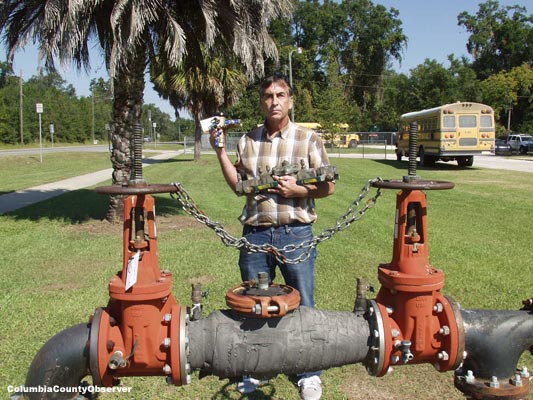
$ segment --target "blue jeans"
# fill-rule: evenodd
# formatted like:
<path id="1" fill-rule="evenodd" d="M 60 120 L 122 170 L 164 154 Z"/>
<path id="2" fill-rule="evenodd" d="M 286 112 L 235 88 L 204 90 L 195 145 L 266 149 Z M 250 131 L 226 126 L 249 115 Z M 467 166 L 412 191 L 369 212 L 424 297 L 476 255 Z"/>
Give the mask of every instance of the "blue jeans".
<path id="1" fill-rule="evenodd" d="M 296 264 L 279 263 L 271 253 L 248 253 L 245 249 L 240 251 L 239 265 L 243 282 L 256 279 L 259 272 L 268 272 L 270 282 L 274 281 L 276 276 L 276 267 L 279 267 L 286 285 L 293 287 L 299 291 L 301 298 L 301 306 L 315 307 L 314 291 L 315 287 L 315 270 L 316 248 L 312 248 L 309 259 Z M 299 244 L 313 238 L 312 226 L 308 224 L 300 225 L 285 225 L 277 227 L 258 227 L 244 226 L 243 235 L 250 243 L 258 245 L 270 244 L 279 249 L 292 244 Z M 294 259 L 305 253 L 309 248 L 282 253 L 289 259 Z"/>

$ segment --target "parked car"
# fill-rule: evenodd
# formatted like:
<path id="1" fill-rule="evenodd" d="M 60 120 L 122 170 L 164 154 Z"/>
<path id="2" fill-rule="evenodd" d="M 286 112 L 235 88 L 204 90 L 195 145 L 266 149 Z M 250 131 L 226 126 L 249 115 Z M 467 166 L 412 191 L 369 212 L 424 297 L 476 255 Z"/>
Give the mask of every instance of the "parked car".
<path id="1" fill-rule="evenodd" d="M 531 151 L 533 151 L 533 138 L 531 135 L 521 134 L 512 134 L 508 136 L 507 141 L 511 148 L 511 152 L 518 152 L 522 154 L 526 154 Z"/>
<path id="2" fill-rule="evenodd" d="M 495 147 L 494 151 L 495 155 L 507 155 L 511 154 L 511 148 L 509 144 L 505 139 L 496 139 L 495 142 Z"/>

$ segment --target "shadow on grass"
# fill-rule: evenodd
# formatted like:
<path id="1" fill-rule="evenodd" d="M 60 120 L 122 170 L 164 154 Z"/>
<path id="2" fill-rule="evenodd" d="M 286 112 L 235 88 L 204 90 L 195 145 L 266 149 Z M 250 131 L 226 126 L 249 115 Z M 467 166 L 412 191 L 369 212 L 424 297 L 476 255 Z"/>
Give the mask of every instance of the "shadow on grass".
<path id="1" fill-rule="evenodd" d="M 276 390 L 274 386 L 267 383 L 266 385 L 258 387 L 260 388 L 254 392 L 246 394 L 239 394 L 238 400 L 250 399 L 251 400 L 264 400 L 271 399 L 276 397 Z M 223 385 L 215 394 L 210 397 L 211 400 L 220 400 L 232 398 L 236 397 L 236 392 L 238 393 L 236 389 L 238 382 L 241 378 L 231 378 L 229 382 Z"/>
<path id="2" fill-rule="evenodd" d="M 104 220 L 109 206 L 109 196 L 99 194 L 92 190 L 88 189 L 83 189 L 65 193 L 53 198 L 20 209 L 4 214 L 12 217 L 18 220 L 26 220 L 37 221 L 42 219 L 57 220 L 77 224 L 93 219 L 96 220 Z M 184 213 L 177 201 L 173 199 L 168 195 L 161 194 L 156 196 L 156 207 L 157 215 L 182 215 Z"/>

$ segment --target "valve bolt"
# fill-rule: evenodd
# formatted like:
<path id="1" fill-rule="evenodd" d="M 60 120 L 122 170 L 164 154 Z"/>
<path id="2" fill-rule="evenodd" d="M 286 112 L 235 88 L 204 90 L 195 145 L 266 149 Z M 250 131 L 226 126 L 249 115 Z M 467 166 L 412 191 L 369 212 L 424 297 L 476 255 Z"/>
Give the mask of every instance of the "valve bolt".
<path id="1" fill-rule="evenodd" d="M 472 370 L 468 370 L 466 375 L 465 378 L 465 379 L 467 383 L 472 384 L 475 382 L 475 378 Z"/>
<path id="2" fill-rule="evenodd" d="M 490 387 L 493 388 L 499 388 L 500 386 L 500 384 L 497 377 L 496 376 L 492 376 L 490 382 Z"/>
<path id="3" fill-rule="evenodd" d="M 512 381 L 511 379 L 511 384 L 512 384 L 518 387 L 522 387 L 523 385 L 522 379 L 520 374 L 516 374 L 514 379 Z"/>
<path id="4" fill-rule="evenodd" d="M 448 326 L 445 325 L 440 328 L 439 333 L 445 336 L 451 335 L 450 334 L 450 330 L 449 326 Z"/>
<path id="5" fill-rule="evenodd" d="M 172 370 L 170 366 L 171 365 L 165 364 L 163 368 L 163 370 L 164 374 L 169 375 L 172 373 Z"/>
<path id="6" fill-rule="evenodd" d="M 166 348 L 170 347 L 171 342 L 171 338 L 169 337 L 165 337 L 162 342 L 162 346 Z"/>
<path id="7" fill-rule="evenodd" d="M 172 317 L 172 315 L 170 313 L 166 313 L 163 318 L 164 322 L 165 322 L 167 323 L 171 321 Z"/>
<path id="8" fill-rule="evenodd" d="M 258 289 L 263 290 L 267 290 L 269 286 L 269 276 L 267 272 L 259 272 L 258 275 Z"/>

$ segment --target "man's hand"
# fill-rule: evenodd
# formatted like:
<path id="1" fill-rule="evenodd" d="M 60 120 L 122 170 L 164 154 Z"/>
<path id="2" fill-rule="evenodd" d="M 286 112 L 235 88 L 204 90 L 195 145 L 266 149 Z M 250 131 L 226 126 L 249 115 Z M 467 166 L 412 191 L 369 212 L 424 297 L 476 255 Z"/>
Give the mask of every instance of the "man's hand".
<path id="1" fill-rule="evenodd" d="M 209 139 L 211 147 L 218 153 L 221 152 L 222 148 L 224 148 L 224 146 L 220 147 L 222 146 L 217 145 L 217 141 L 224 135 L 224 131 L 220 128 L 218 127 L 214 127 L 216 128 L 211 129 L 209 133 L 210 137 Z"/>
<path id="2" fill-rule="evenodd" d="M 308 189 L 304 186 L 299 185 L 296 183 L 297 181 L 295 176 L 287 175 L 281 176 L 273 175 L 272 178 L 279 183 L 278 184 L 277 187 L 268 189 L 268 193 L 274 193 L 286 198 L 306 197 L 308 194 Z"/>

